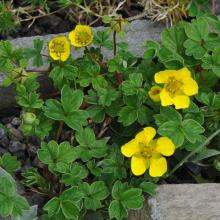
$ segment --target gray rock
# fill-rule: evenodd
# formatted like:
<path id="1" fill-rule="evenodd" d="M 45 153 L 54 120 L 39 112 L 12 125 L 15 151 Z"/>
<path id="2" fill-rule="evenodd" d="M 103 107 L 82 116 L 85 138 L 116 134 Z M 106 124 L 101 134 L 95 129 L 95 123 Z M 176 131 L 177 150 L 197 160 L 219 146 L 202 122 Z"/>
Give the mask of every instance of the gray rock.
<path id="1" fill-rule="evenodd" d="M 11 122 L 12 125 L 15 126 L 19 126 L 21 123 L 21 119 L 17 117 L 14 117 Z"/>
<path id="2" fill-rule="evenodd" d="M 138 211 L 134 211 L 130 212 L 128 220 L 220 220 L 220 184 L 179 184 L 177 185 L 173 184 L 171 185 L 163 185 L 159 186 L 157 192 L 156 196 L 149 198 L 142 209 Z"/>
<path id="3" fill-rule="evenodd" d="M 25 150 L 26 149 L 26 145 L 22 143 L 21 143 L 18 141 L 10 141 L 9 147 L 9 151 L 12 153 L 14 153 Z"/>
<path id="4" fill-rule="evenodd" d="M 4 148 L 8 148 L 9 144 L 9 140 L 7 136 L 4 136 L 0 141 L 0 146 Z"/>
<path id="5" fill-rule="evenodd" d="M 7 150 L 1 147 L 0 148 L 0 156 L 4 154 L 5 153 L 7 153 Z"/>
<path id="6" fill-rule="evenodd" d="M 1 139 L 6 136 L 6 133 L 4 129 L 0 128 L 0 139 Z"/>
<path id="7" fill-rule="evenodd" d="M 129 44 L 129 49 L 134 55 L 138 56 L 142 56 L 144 51 L 144 45 L 147 40 L 159 40 L 161 31 L 163 30 L 164 26 L 157 23 L 153 23 L 149 21 L 145 20 L 139 21 L 134 21 L 129 24 L 126 28 L 126 37 L 122 40 Z M 15 92 L 13 86 L 6 88 L 0 88 L 0 110 L 6 109 L 16 105 L 15 98 Z M 29 37 L 19 38 L 11 41 L 14 46 L 18 48 L 19 47 L 32 47 L 34 39 L 38 38 L 44 40 L 44 47 L 42 53 L 48 54 L 47 48 L 47 44 L 49 40 L 53 37 L 57 35 L 47 35 L 45 36 L 41 36 Z M 45 79 L 40 79 L 41 86 L 40 91 L 46 94 L 50 93 L 52 90 L 48 83 Z M 73 57 L 80 57 L 83 53 L 83 48 L 78 50 L 72 50 Z M 103 50 L 104 58 L 108 58 L 112 57 L 112 51 L 107 50 Z M 105 29 L 107 28 L 102 27 L 94 28 L 94 32 Z M 45 64 L 42 68 L 46 68 L 48 65 L 45 59 Z M 4 77 L 0 75 L 0 85 Z M 64 33 L 64 35 L 68 35 L 68 33 Z M 118 41 L 122 41 L 119 38 Z"/>
<path id="8" fill-rule="evenodd" d="M 6 126 L 8 129 L 11 139 L 12 140 L 17 140 L 21 141 L 23 138 L 24 137 L 22 133 L 19 129 L 13 128 L 15 127 L 11 124 L 7 124 Z"/>

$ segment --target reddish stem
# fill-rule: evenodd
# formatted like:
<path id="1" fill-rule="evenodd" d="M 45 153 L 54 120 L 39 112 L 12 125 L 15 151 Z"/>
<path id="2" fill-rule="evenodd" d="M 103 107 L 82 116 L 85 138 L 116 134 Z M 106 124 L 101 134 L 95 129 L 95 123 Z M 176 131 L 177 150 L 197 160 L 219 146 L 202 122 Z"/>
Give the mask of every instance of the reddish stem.
<path id="1" fill-rule="evenodd" d="M 215 15 L 215 0 L 212 0 L 212 14 Z"/>
<path id="2" fill-rule="evenodd" d="M 43 70 L 35 69 L 26 69 L 26 72 L 33 72 L 46 73 L 51 71 L 51 69 L 49 68 L 47 69 L 41 69 Z"/>
<path id="3" fill-rule="evenodd" d="M 64 124 L 63 120 L 62 122 L 61 120 L 59 126 L 56 137 L 56 141 L 58 142 L 60 138 L 60 134 L 61 135 Z"/>
<path id="4" fill-rule="evenodd" d="M 113 33 L 113 52 L 114 56 L 116 56 L 117 50 L 116 36 L 117 32 L 115 30 Z"/>

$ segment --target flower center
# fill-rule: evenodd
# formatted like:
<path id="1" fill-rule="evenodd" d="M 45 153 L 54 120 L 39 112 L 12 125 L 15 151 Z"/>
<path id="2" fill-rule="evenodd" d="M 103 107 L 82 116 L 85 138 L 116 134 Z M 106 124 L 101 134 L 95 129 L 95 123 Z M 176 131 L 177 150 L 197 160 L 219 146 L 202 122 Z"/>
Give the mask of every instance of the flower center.
<path id="1" fill-rule="evenodd" d="M 169 77 L 168 81 L 165 85 L 165 89 L 170 93 L 172 94 L 170 95 L 174 95 L 181 92 L 181 90 L 182 82 L 175 79 L 175 77 Z"/>
<path id="2" fill-rule="evenodd" d="M 150 159 L 153 155 L 155 151 L 154 150 L 156 143 L 156 142 L 157 141 L 153 140 L 147 145 L 144 143 L 139 143 L 139 145 L 140 145 L 142 149 L 141 152 L 141 156 L 146 157 L 144 158 Z"/>
<path id="3" fill-rule="evenodd" d="M 160 94 L 161 90 L 157 89 L 153 89 L 155 90 L 152 90 L 152 95 L 156 95 Z"/>
<path id="4" fill-rule="evenodd" d="M 83 45 L 88 43 L 88 42 L 90 39 L 90 35 L 86 32 L 79 32 L 77 33 L 76 34 L 75 41 L 79 44 L 83 44 Z"/>
<path id="5" fill-rule="evenodd" d="M 52 47 L 50 48 L 54 51 L 51 52 L 58 54 L 56 55 L 60 55 L 61 53 L 65 53 L 65 48 L 64 47 L 65 43 L 61 41 L 54 41 Z"/>

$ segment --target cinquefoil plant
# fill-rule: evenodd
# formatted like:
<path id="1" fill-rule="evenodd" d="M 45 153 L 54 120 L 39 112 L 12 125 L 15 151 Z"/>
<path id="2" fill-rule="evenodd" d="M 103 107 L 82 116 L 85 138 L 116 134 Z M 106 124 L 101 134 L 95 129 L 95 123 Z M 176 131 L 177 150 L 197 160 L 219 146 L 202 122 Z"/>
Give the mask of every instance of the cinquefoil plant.
<path id="1" fill-rule="evenodd" d="M 190 167 L 190 163 L 205 159 L 215 169 L 219 169 L 219 163 L 218 156 L 220 152 L 219 140 L 216 136 L 220 131 L 220 93 L 218 93 L 220 72 L 220 53 L 219 20 L 215 17 L 206 16 L 195 19 L 190 22 L 181 22 L 175 26 L 162 32 L 161 37 L 161 43 L 149 40 L 146 44 L 146 50 L 142 58 L 135 57 L 129 50 L 129 45 L 124 42 L 117 43 L 116 38 L 117 34 L 123 35 L 123 20 L 121 17 L 104 20 L 110 24 L 110 29 L 103 32 L 99 31 L 94 34 L 91 28 L 85 25 L 79 25 L 67 36 L 57 36 L 48 43 L 49 54 L 45 55 L 41 52 L 44 42 L 35 39 L 33 48 L 24 48 L 16 49 L 7 41 L 0 42 L 0 67 L 5 76 L 4 85 L 8 86 L 13 83 L 16 87 L 16 99 L 21 108 L 22 129 L 26 136 L 37 135 L 42 142 L 37 154 L 40 160 L 44 165 L 44 171 L 32 168 L 24 173 L 22 182 L 27 187 L 34 187 L 48 199 L 43 208 L 43 214 L 40 219 L 54 219 L 59 220 L 72 219 L 84 219 L 88 212 L 93 212 L 102 219 L 125 219 L 128 215 L 128 209 L 140 209 L 144 201 L 144 193 L 154 195 L 156 184 L 160 179 L 170 178 L 179 167 L 183 166 L 186 170 Z M 38 93 L 38 77 L 47 77 L 53 84 L 55 92 L 46 96 Z M 4 200 L 0 198 L 1 202 L 0 215 L 4 216 L 21 214 L 14 212 L 12 201 L 8 209 L 9 200 Z M 0 194 L 9 197 L 15 194 L 12 186 L 7 190 L 3 187 L 6 179 L 1 177 L 0 184 Z M 4 155 L 0 161 L 0 165 L 12 172 L 18 167 L 18 163 L 9 166 L 7 162 L 10 155 Z M 103 59 L 102 48 L 112 50 L 113 57 L 108 60 Z M 41 69 L 43 62 L 42 56 L 47 56 L 50 64 L 48 69 Z M 68 130 L 72 133 L 70 140 L 63 140 L 61 136 L 64 130 Z M 84 49 L 84 54 L 77 59 L 74 55 L 74 49 Z M 31 60 L 36 69 L 29 69 L 27 65 Z M 23 205 L 20 210 L 26 209 L 26 202 L 22 199 Z M 108 36 L 113 33 L 113 41 Z M 213 182 L 217 176 L 212 176 Z"/>

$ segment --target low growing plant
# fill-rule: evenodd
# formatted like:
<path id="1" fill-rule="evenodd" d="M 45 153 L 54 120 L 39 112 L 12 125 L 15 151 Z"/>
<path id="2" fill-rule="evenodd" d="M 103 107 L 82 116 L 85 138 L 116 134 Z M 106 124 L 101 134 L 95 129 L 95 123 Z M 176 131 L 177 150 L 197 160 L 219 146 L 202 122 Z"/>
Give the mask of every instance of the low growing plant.
<path id="1" fill-rule="evenodd" d="M 199 179 L 193 172 L 192 165 L 210 167 L 209 177 L 206 181 L 219 181 L 219 168 L 220 140 L 217 136 L 220 132 L 220 96 L 219 89 L 220 67 L 220 54 L 219 19 L 213 16 L 203 16 L 188 22 L 181 22 L 169 29 L 164 30 L 161 35 L 161 43 L 147 40 L 143 57 L 136 57 L 129 50 L 129 45 L 122 40 L 118 41 L 117 35 L 124 37 L 122 18 L 106 19 L 110 26 L 109 30 L 93 32 L 89 26 L 79 25 L 66 36 L 57 36 L 48 43 L 48 55 L 42 53 L 44 42 L 40 40 L 35 40 L 32 48 L 14 48 L 9 41 L 0 41 L 0 69 L 5 75 L 3 86 L 15 85 L 17 103 L 21 107 L 22 131 L 27 136 L 37 136 L 42 142 L 37 154 L 39 159 L 44 165 L 43 169 L 31 168 L 22 174 L 22 183 L 28 188 L 34 188 L 36 193 L 43 194 L 47 200 L 40 218 L 44 220 L 51 219 L 63 220 L 68 219 L 85 219 L 89 212 L 93 212 L 96 219 L 127 219 L 129 209 L 140 209 L 144 201 L 144 194 L 154 195 L 157 183 L 161 180 L 171 182 L 177 169 L 182 168 L 181 177 L 186 173 L 199 183 Z M 0 216 L 17 216 L 22 214 L 21 210 L 28 210 L 27 201 L 16 194 L 11 178 L 0 177 Z M 20 165 L 11 155 L 5 154 L 0 159 L 0 166 L 12 174 Z M 51 94 L 40 94 L 38 78 L 49 78 L 55 91 Z M 102 52 L 104 48 L 112 52 L 112 58 L 107 59 Z M 42 68 L 44 61 L 43 56 L 50 63 L 47 69 Z M 82 56 L 77 57 L 75 52 L 81 48 L 84 52 Z M 62 136 L 65 130 L 71 133 L 65 140 Z M 29 69 L 30 63 L 37 68 Z M 17 208 L 18 200 L 21 205 Z M 12 197 L 17 199 L 11 201 Z"/>

